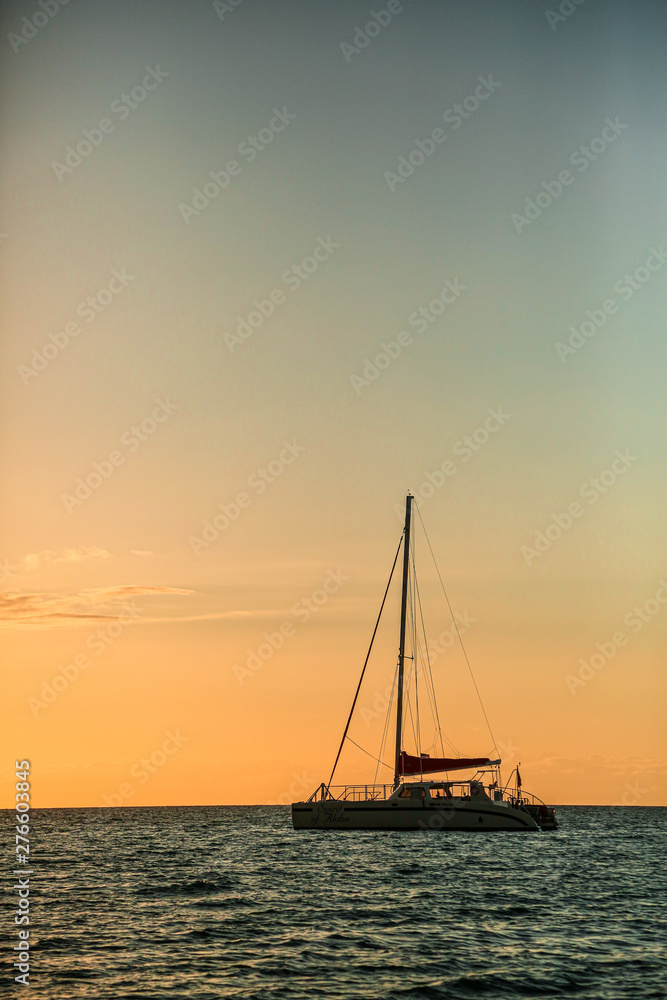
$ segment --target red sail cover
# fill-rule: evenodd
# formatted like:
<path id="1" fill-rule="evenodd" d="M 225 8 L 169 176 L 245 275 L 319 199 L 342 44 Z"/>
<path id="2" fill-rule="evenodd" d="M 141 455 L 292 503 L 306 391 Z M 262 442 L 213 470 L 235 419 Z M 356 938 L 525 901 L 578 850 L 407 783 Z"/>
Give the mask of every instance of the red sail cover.
<path id="1" fill-rule="evenodd" d="M 426 754 L 419 756 L 412 756 L 401 750 L 399 768 L 400 775 L 412 775 L 487 766 L 490 762 L 490 758 L 432 758 Z"/>

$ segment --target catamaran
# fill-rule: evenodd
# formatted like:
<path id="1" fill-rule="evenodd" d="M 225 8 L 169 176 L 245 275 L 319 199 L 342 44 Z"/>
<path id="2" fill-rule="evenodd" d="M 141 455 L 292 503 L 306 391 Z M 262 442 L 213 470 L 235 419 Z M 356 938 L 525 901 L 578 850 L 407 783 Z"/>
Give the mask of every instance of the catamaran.
<path id="1" fill-rule="evenodd" d="M 415 627 L 417 604 L 421 618 L 421 605 L 414 567 L 414 550 L 411 546 L 412 494 L 407 494 L 404 527 L 347 722 L 329 780 L 318 787 L 308 800 L 293 803 L 290 809 L 295 830 L 537 831 L 558 829 L 554 809 L 523 789 L 518 765 L 505 786 L 502 782 L 501 761 L 489 727 L 496 754 L 492 757 L 445 756 L 443 738 L 435 705 L 435 693 L 426 644 L 426 655 Z M 394 688 L 396 694 L 394 771 L 393 782 L 334 786 L 332 782 L 348 733 L 400 551 L 403 547 L 403 566 L 398 658 Z M 416 662 L 418 650 L 426 664 L 422 671 L 424 685 L 435 711 L 441 756 L 420 752 L 411 755 L 404 749 L 406 704 L 412 712 L 405 676 L 407 659 L 416 687 L 419 671 Z M 410 634 L 412 656 L 406 653 L 408 604 L 412 609 Z M 452 613 L 455 630 L 469 668 L 456 618 Z M 469 772 L 462 780 L 450 780 L 450 772 Z M 437 781 L 424 777 L 433 774 L 445 775 Z M 382 746 L 377 762 L 381 768 L 383 750 Z M 417 720 L 416 739 L 420 740 L 420 728 Z M 390 701 L 387 718 L 393 709 Z"/>

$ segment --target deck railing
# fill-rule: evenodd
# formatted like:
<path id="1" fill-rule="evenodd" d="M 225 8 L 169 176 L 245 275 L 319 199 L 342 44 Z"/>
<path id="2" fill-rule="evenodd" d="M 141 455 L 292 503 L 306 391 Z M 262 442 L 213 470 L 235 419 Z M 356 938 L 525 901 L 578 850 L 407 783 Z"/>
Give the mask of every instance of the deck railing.
<path id="1" fill-rule="evenodd" d="M 347 801 L 353 801 L 386 800 L 394 790 L 394 786 L 389 784 L 344 785 L 328 787 L 323 784 L 318 787 L 307 801 L 314 802 L 330 800 Z"/>
<path id="2" fill-rule="evenodd" d="M 504 797 L 509 800 L 515 801 L 519 804 L 538 805 L 546 805 L 538 796 L 519 788 L 518 792 L 514 789 L 504 789 Z"/>
<path id="3" fill-rule="evenodd" d="M 396 789 L 392 784 L 342 785 L 328 787 L 322 783 L 310 797 L 307 802 L 340 801 L 386 801 Z M 500 788 L 491 784 L 483 786 L 488 797 L 495 800 L 500 792 L 504 800 L 516 805 L 544 805 L 543 801 L 533 794 L 522 789 Z M 472 795 L 471 780 L 456 782 L 433 782 L 432 797 L 438 799 L 437 791 L 443 791 L 447 795 L 461 796 L 467 798 Z"/>

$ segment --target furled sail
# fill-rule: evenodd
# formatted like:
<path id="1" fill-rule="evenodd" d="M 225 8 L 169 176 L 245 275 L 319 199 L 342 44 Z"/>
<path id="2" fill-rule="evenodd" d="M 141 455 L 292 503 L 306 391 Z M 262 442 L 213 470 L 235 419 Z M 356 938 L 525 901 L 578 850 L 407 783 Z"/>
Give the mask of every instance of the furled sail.
<path id="1" fill-rule="evenodd" d="M 483 767 L 491 763 L 489 758 L 442 758 L 430 757 L 427 753 L 419 756 L 408 755 L 404 750 L 400 752 L 399 772 L 401 776 L 456 770 L 475 767 Z"/>

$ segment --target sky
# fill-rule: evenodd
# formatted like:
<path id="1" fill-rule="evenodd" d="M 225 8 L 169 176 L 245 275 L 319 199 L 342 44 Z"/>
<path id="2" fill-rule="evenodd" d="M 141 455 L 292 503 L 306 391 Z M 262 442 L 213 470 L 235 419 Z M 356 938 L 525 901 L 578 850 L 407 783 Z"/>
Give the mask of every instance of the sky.
<path id="1" fill-rule="evenodd" d="M 567 3 L 333 2 L 76 0 L 57 8 L 19 0 L 4 5 L 2 18 L 4 122 L 0 166 L 2 285 L 2 603 L 4 807 L 13 804 L 13 760 L 30 759 L 33 803 L 36 807 L 274 803 L 307 797 L 331 771 L 400 534 L 406 491 L 414 493 L 483 699 L 506 776 L 520 761 L 524 787 L 552 803 L 667 805 L 664 739 L 667 562 L 664 376 L 667 239 L 664 175 L 666 9 L 647 0 Z M 396 659 L 399 590 L 393 589 L 351 731 L 336 776 L 342 781 L 372 781 Z M 444 731 L 463 754 L 485 755 L 493 749 L 463 658 L 446 637 L 432 665 Z M 423 594 L 436 638 L 452 626 L 432 571 Z"/>

